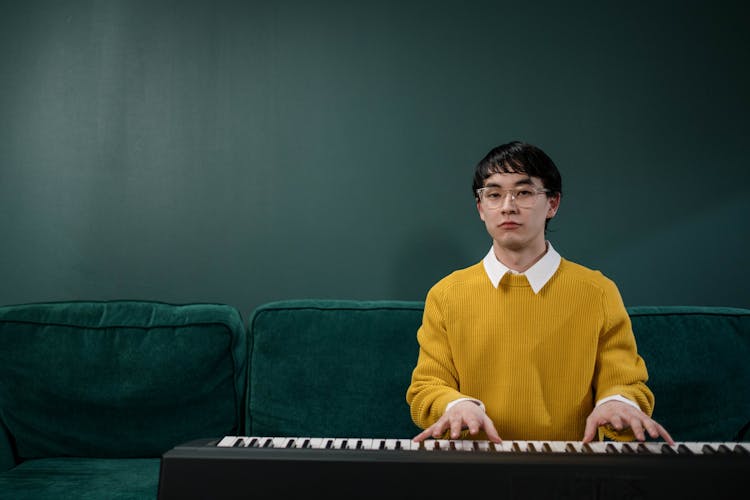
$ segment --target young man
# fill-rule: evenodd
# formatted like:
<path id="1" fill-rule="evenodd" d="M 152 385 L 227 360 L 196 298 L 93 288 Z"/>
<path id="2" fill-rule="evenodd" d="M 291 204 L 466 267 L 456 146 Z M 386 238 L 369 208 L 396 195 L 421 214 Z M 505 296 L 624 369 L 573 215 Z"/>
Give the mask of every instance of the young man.
<path id="1" fill-rule="evenodd" d="M 561 177 L 553 161 L 539 148 L 523 142 L 513 142 L 493 148 L 476 166 L 473 185 L 479 215 L 494 243 L 482 262 L 447 275 L 427 292 L 422 324 L 417 333 L 420 352 L 406 396 L 414 422 L 424 430 L 414 437 L 414 441 L 441 437 L 480 439 L 592 441 L 597 435 L 622 440 L 661 438 L 672 444 L 672 439 L 664 428 L 651 418 L 655 397 L 646 385 L 647 371 L 643 360 L 638 354 L 630 320 L 616 285 L 602 274 L 562 258 L 545 238 L 546 225 L 559 209 L 562 193 Z"/>

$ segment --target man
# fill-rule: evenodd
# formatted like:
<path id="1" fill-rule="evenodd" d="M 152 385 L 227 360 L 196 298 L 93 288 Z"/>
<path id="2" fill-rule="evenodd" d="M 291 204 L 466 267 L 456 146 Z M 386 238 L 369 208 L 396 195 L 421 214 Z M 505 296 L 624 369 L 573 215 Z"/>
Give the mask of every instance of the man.
<path id="1" fill-rule="evenodd" d="M 616 285 L 604 275 L 562 258 L 545 238 L 546 228 L 560 206 L 562 191 L 561 175 L 552 160 L 538 147 L 517 141 L 493 148 L 476 166 L 473 187 L 478 213 L 493 241 L 491 249 L 481 262 L 446 276 L 427 292 L 422 324 L 417 333 L 420 352 L 406 396 L 414 422 L 424 430 L 414 437 L 414 441 L 441 437 L 481 439 L 592 441 L 596 436 L 622 440 L 661 438 L 673 445 L 671 435 L 651 417 L 655 397 L 646 385 L 647 371 L 643 359 L 638 355 L 630 321 Z"/>

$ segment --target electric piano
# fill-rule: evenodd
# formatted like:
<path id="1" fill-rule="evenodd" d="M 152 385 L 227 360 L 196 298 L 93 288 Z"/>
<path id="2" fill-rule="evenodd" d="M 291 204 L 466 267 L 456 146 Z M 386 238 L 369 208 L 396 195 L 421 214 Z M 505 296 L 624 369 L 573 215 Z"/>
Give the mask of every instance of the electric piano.
<path id="1" fill-rule="evenodd" d="M 531 499 L 703 499 L 738 498 L 747 493 L 750 476 L 750 442 L 679 442 L 674 445 L 654 441 L 625 443 L 619 442 L 507 441 L 497 444 L 482 440 L 428 440 L 418 444 L 408 439 L 236 436 L 225 436 L 221 438 L 197 440 L 176 447 L 162 455 L 158 495 L 159 500 L 270 498 L 281 500 L 292 498 L 406 498 L 455 499 L 477 497 L 520 500 Z"/>

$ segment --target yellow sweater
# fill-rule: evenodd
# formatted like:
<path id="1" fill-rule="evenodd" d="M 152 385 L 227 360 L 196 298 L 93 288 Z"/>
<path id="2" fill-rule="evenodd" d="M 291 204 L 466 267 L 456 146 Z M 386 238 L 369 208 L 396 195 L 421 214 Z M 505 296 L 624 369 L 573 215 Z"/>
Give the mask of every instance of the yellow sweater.
<path id="1" fill-rule="evenodd" d="M 655 398 L 646 385 L 647 371 L 642 358 L 638 355 L 629 317 L 615 284 L 599 272 L 562 259 L 560 267 L 538 294 L 534 294 L 525 276 L 506 273 L 496 289 L 490 282 L 482 263 L 454 272 L 434 285 L 426 297 L 422 324 L 417 333 L 420 353 L 406 396 L 413 421 L 423 429 L 431 425 L 443 414 L 448 403 L 460 397 L 477 398 L 485 403 L 487 412 L 504 440 L 580 440 L 584 434 L 585 421 L 597 400 L 617 393 L 636 402 L 650 416 Z"/>

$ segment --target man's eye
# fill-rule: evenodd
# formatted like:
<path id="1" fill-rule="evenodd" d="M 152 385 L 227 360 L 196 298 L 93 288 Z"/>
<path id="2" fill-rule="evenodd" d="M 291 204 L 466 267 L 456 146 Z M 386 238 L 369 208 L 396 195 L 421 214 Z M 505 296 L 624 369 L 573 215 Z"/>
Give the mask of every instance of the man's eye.
<path id="1" fill-rule="evenodd" d="M 500 193 L 498 192 L 488 192 L 487 191 L 486 196 L 488 199 L 497 199 L 501 197 Z"/>
<path id="2" fill-rule="evenodd" d="M 518 197 L 522 198 L 531 196 L 533 194 L 532 191 L 526 190 L 520 190 L 516 192 L 516 197 Z"/>

